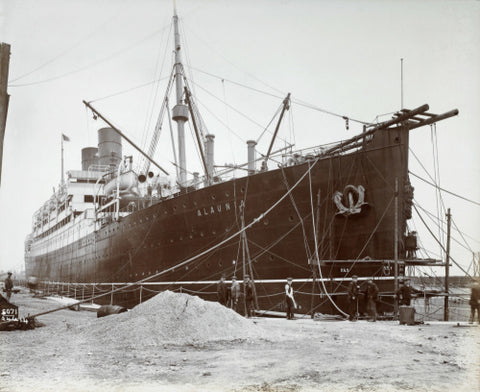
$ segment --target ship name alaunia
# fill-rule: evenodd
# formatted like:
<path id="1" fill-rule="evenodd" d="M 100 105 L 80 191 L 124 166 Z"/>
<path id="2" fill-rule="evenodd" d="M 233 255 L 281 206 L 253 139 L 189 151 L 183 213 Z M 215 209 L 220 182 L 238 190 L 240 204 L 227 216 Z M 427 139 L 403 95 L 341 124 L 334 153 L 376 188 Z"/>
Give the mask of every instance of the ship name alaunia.
<path id="1" fill-rule="evenodd" d="M 230 208 L 230 203 L 225 203 L 223 204 L 217 204 L 216 206 L 212 205 L 208 207 L 200 208 L 202 209 L 197 209 L 197 215 L 200 216 L 206 216 L 211 215 L 216 213 L 220 213 L 228 211 L 230 211 L 231 207 Z"/>

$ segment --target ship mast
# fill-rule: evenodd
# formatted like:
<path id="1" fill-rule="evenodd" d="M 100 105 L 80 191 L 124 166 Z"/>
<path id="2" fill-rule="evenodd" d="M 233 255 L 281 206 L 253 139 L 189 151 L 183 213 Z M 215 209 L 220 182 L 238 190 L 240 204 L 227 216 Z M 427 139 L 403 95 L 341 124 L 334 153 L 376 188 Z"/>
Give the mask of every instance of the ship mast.
<path id="1" fill-rule="evenodd" d="M 174 25 L 175 57 L 175 74 L 176 96 L 176 104 L 172 110 L 172 119 L 177 123 L 177 127 L 179 159 L 179 166 L 180 166 L 178 183 L 182 186 L 186 186 L 186 176 L 187 172 L 186 167 L 185 136 L 184 125 L 187 120 L 188 122 L 188 108 L 184 103 L 182 98 L 184 93 L 183 72 L 183 66 L 181 60 L 181 52 L 180 38 L 178 26 L 178 18 L 175 6 L 173 20 Z"/>

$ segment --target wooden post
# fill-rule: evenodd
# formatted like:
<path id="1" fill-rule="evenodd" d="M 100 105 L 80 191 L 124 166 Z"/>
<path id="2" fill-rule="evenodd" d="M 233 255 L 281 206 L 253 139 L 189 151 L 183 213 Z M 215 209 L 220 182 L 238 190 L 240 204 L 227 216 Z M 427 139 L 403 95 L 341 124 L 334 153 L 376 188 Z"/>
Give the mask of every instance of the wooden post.
<path id="1" fill-rule="evenodd" d="M 6 124 L 9 101 L 9 95 L 7 94 L 8 76 L 9 71 L 10 49 L 10 45 L 5 43 L 0 43 L 0 186 L 1 184 L 2 161 L 3 159 L 3 146 Z"/>
<path id="2" fill-rule="evenodd" d="M 112 282 L 112 287 L 111 291 L 112 289 L 111 294 L 111 298 L 110 305 L 113 305 L 113 295 L 114 285 Z"/>
<path id="3" fill-rule="evenodd" d="M 142 301 L 142 290 L 143 286 L 141 283 L 140 287 L 139 302 L 141 305 Z"/>
<path id="4" fill-rule="evenodd" d="M 446 253 L 445 276 L 445 284 L 444 282 L 445 287 L 444 308 L 444 321 L 449 321 L 449 303 L 448 305 L 449 297 L 449 272 L 450 250 L 450 237 L 451 219 L 450 208 L 448 208 L 446 216 L 447 218 L 447 236 Z"/>
<path id="5" fill-rule="evenodd" d="M 394 214 L 394 292 L 395 290 L 394 297 L 394 314 L 398 316 L 398 298 L 395 296 L 398 291 L 398 178 L 395 178 L 395 191 L 394 195 L 395 199 Z"/>
<path id="6" fill-rule="evenodd" d="M 91 303 L 93 304 L 93 299 L 95 296 L 95 284 L 92 284 L 92 299 Z"/>

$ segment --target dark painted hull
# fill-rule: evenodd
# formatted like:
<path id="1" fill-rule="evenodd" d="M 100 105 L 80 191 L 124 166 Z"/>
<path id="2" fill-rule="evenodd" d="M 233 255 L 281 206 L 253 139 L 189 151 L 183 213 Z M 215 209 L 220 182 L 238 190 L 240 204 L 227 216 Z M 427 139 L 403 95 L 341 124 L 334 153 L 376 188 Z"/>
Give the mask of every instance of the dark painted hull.
<path id="1" fill-rule="evenodd" d="M 253 275 L 256 281 L 260 309 L 279 309 L 283 301 L 283 282 L 288 275 L 294 278 L 298 298 L 303 310 L 336 312 L 322 293 L 324 287 L 311 281 L 312 277 L 339 280 L 326 283 L 326 289 L 344 306 L 344 294 L 350 275 L 383 277 L 377 282 L 382 292 L 393 292 L 393 269 L 390 262 L 354 262 L 361 259 L 394 260 L 394 200 L 395 178 L 399 185 L 399 233 L 403 236 L 408 216 L 408 196 L 404 191 L 408 183 L 408 131 L 400 129 L 378 131 L 363 149 L 349 154 L 312 159 L 304 163 L 252 175 L 181 194 L 133 213 L 117 222 L 106 225 L 96 232 L 62 249 L 36 257 L 26 256 L 27 276 L 37 276 L 40 280 L 70 283 L 136 282 L 170 268 L 213 246 L 241 229 L 242 209 L 246 225 L 273 206 L 300 180 L 297 186 L 266 215 L 246 231 Z M 208 254 L 152 280 L 164 283 L 154 289 L 177 289 L 181 287 L 204 293 L 206 299 L 215 299 L 216 285 L 212 283 L 225 273 L 228 280 L 234 273 L 241 279 L 243 275 L 242 250 L 237 236 Z M 365 190 L 365 203 L 358 214 L 340 214 L 333 198 L 335 191 L 344 192 L 346 185 L 363 186 Z M 315 247 L 315 232 L 317 237 L 319 259 L 323 261 L 321 271 L 312 263 Z M 139 291 L 134 296 L 115 294 L 119 301 L 138 301 Z M 401 237 L 399 257 L 405 257 Z M 326 262 L 330 260 L 354 260 L 350 262 Z M 341 202 L 348 204 L 345 195 Z"/>

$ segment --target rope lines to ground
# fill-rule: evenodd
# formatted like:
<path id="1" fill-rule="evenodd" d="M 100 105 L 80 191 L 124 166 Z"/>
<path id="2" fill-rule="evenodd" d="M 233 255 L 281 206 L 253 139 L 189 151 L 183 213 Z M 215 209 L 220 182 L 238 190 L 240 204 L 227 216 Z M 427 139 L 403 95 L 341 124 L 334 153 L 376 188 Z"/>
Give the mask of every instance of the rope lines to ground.
<path id="1" fill-rule="evenodd" d="M 442 230 L 444 234 L 446 234 L 444 228 L 439 223 L 440 219 L 434 214 L 422 207 L 415 201 L 415 205 L 425 213 L 433 223 L 434 224 Z M 468 244 L 463 236 L 462 232 L 456 226 L 456 231 L 458 231 L 464 241 L 466 245 L 463 244 L 453 236 L 450 238 L 460 246 L 466 250 L 473 252 L 473 250 Z"/>
<path id="2" fill-rule="evenodd" d="M 414 173 L 410 171 L 409 170 L 409 174 L 410 174 L 424 182 L 442 191 L 447 193 L 464 200 L 474 204 L 480 206 L 480 202 L 478 202 L 460 195 L 451 191 L 449 191 L 435 184 L 430 182 Z"/>
<path id="3" fill-rule="evenodd" d="M 313 203 L 313 195 L 311 177 L 311 170 L 309 170 L 309 179 L 310 201 L 311 208 L 312 224 L 314 236 L 315 249 L 314 253 L 317 263 L 321 280 L 320 279 L 325 294 L 334 307 L 344 316 L 347 318 L 348 314 L 338 307 L 338 305 L 333 300 L 326 289 L 325 284 L 323 278 L 320 262 L 318 255 L 318 249 L 317 236 L 315 235 L 316 231 L 315 224 L 315 217 Z M 310 162 L 307 163 L 310 169 Z"/>
<path id="4" fill-rule="evenodd" d="M 412 205 L 417 213 L 417 214 L 424 225 L 429 232 L 445 253 L 446 253 L 446 250 L 442 244 L 439 240 L 434 234 L 428 226 L 423 218 L 419 212 L 415 204 Z M 456 266 L 462 270 L 466 275 L 472 279 L 474 279 L 462 266 L 455 261 L 451 255 L 450 256 L 450 260 L 452 260 Z"/>

